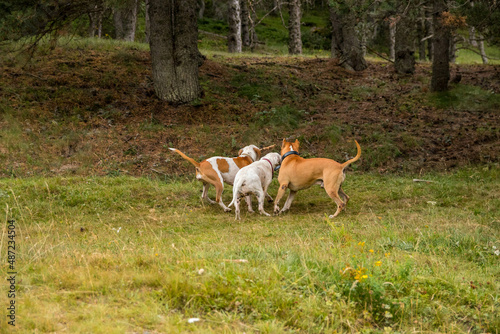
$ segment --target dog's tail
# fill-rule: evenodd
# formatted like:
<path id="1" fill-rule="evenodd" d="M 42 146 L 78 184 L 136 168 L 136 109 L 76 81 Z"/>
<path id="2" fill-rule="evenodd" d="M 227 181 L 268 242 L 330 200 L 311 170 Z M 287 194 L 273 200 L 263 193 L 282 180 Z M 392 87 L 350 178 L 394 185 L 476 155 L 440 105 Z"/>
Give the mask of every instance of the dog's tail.
<path id="1" fill-rule="evenodd" d="M 236 201 L 238 197 L 239 190 L 240 190 L 244 182 L 244 180 L 236 177 L 235 182 L 233 185 L 233 198 L 231 202 L 228 206 L 229 207 L 231 207 Z"/>
<path id="2" fill-rule="evenodd" d="M 343 170 L 345 168 L 356 161 L 361 157 L 361 148 L 358 142 L 355 139 L 355 141 L 357 148 L 357 155 L 353 158 L 347 161 L 341 165 Z"/>
<path id="3" fill-rule="evenodd" d="M 198 168 L 200 165 L 201 164 L 197 162 L 193 159 L 189 157 L 179 150 L 178 150 L 174 148 L 168 148 L 172 151 L 177 153 L 186 160 L 188 161 L 196 167 Z"/>

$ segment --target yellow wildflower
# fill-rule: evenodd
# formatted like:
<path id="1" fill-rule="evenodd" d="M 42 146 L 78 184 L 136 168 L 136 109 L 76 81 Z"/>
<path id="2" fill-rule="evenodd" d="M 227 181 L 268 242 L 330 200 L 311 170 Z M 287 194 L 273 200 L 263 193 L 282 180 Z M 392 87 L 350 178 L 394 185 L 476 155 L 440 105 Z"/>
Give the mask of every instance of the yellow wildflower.
<path id="1" fill-rule="evenodd" d="M 376 263 L 375 261 L 375 266 L 381 266 L 382 264 L 382 262 L 381 261 L 377 261 Z"/>

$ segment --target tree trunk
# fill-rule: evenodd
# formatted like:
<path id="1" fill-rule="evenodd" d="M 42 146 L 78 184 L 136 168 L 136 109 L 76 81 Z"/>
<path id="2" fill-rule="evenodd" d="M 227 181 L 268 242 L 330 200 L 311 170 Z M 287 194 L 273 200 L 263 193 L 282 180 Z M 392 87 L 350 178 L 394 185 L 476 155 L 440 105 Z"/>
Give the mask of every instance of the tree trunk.
<path id="1" fill-rule="evenodd" d="M 242 45 L 245 46 L 250 46 L 250 14 L 248 8 L 248 0 L 241 0 L 241 31 Z"/>
<path id="2" fill-rule="evenodd" d="M 434 0 L 433 9 L 433 28 L 434 32 L 433 43 L 433 50 L 431 87 L 431 91 L 448 91 L 448 84 L 450 77 L 449 55 L 450 39 L 450 31 L 443 23 L 442 13 L 448 10 L 445 0 Z"/>
<path id="3" fill-rule="evenodd" d="M 205 0 L 198 0 L 199 7 L 198 10 L 198 17 L 199 19 L 203 19 L 205 10 L 206 8 Z"/>
<path id="4" fill-rule="evenodd" d="M 272 8 L 273 10 L 271 14 L 272 16 L 276 16 L 280 15 L 281 7 L 282 4 L 280 3 L 283 1 L 279 0 L 273 0 L 272 3 Z"/>
<path id="5" fill-rule="evenodd" d="M 88 14 L 89 18 L 89 37 L 95 37 L 96 33 L 99 38 L 101 37 L 102 27 L 102 18 L 104 10 L 104 5 L 101 0 L 100 2 L 96 2 L 91 12 Z"/>
<path id="6" fill-rule="evenodd" d="M 301 54 L 302 52 L 301 29 L 300 31 L 301 23 L 301 5 L 300 0 L 289 0 L 289 42 L 288 49 L 290 54 Z"/>
<path id="7" fill-rule="evenodd" d="M 367 68 L 367 64 L 362 55 L 362 51 L 360 43 L 355 30 L 356 18 L 353 12 L 349 9 L 341 15 L 335 11 L 333 7 L 330 7 L 330 17 L 332 24 L 332 58 L 339 58 L 340 65 L 347 69 L 357 71 L 361 71 Z"/>
<path id="8" fill-rule="evenodd" d="M 96 28 L 96 24 L 93 13 L 89 13 L 88 16 L 89 20 L 89 24 L 88 33 L 89 37 L 95 37 Z"/>
<path id="9" fill-rule="evenodd" d="M 432 21 L 432 14 L 431 10 L 426 8 L 425 10 L 424 8 L 426 20 L 424 21 L 426 32 L 426 37 L 429 36 L 433 36 L 434 33 Z M 434 52 L 433 49 L 433 38 L 431 37 L 427 39 L 427 58 L 431 61 L 432 61 Z"/>
<path id="10" fill-rule="evenodd" d="M 150 26 L 150 45 L 152 64 L 153 81 L 157 96 L 162 100 L 177 104 L 188 103 L 200 97 L 202 92 L 199 82 L 198 71 L 201 58 L 197 45 L 197 29 L 196 0 L 150 0 L 149 8 Z"/>
<path id="11" fill-rule="evenodd" d="M 398 9 L 399 19 L 396 25 L 395 48 L 395 55 L 394 64 L 397 74 L 413 74 L 415 71 L 414 44 L 414 26 L 412 18 L 413 7 L 407 4 L 407 1 L 398 1 Z"/>
<path id="12" fill-rule="evenodd" d="M 474 47 L 478 47 L 478 45 L 476 37 L 476 31 L 474 26 L 470 26 L 469 29 L 469 43 Z"/>
<path id="13" fill-rule="evenodd" d="M 149 14 L 150 0 L 145 0 L 145 35 L 146 43 L 149 43 L 150 41 L 151 28 L 150 25 L 150 19 Z"/>
<path id="14" fill-rule="evenodd" d="M 478 37 L 479 41 L 477 43 L 481 56 L 483 63 L 484 64 L 488 64 L 488 58 L 485 51 L 484 44 L 484 39 L 482 35 L 478 35 Z"/>
<path id="15" fill-rule="evenodd" d="M 396 36 L 396 19 L 393 17 L 392 17 L 389 24 L 389 29 L 390 47 L 389 51 L 390 55 L 390 59 L 394 61 L 395 60 L 395 56 Z"/>
<path id="16" fill-rule="evenodd" d="M 362 57 L 365 58 L 367 53 L 368 33 L 369 30 L 368 25 L 366 22 L 360 22 L 359 28 L 360 42 L 361 47 Z"/>
<path id="17" fill-rule="evenodd" d="M 426 53 L 426 32 L 425 23 L 426 19 L 425 15 L 425 11 L 421 9 L 419 12 L 418 24 L 417 33 L 417 39 L 419 55 L 419 59 L 421 62 L 426 61 L 427 58 Z"/>
<path id="18" fill-rule="evenodd" d="M 113 16 L 114 24 L 115 28 L 116 38 L 117 39 L 128 41 L 134 41 L 135 37 L 136 24 L 137 20 L 137 10 L 138 0 L 127 0 L 127 1 L 115 8 Z"/>
<path id="19" fill-rule="evenodd" d="M 456 40 L 457 36 L 455 36 L 452 34 L 450 34 L 450 38 L 449 43 L 450 43 L 449 48 L 449 59 L 450 63 L 455 64 L 457 56 L 456 55 L 457 48 L 456 45 Z"/>
<path id="20" fill-rule="evenodd" d="M 240 0 L 230 0 L 228 10 L 228 23 L 229 27 L 228 44 L 228 52 L 233 53 L 242 53 L 241 25 L 240 10 Z"/>

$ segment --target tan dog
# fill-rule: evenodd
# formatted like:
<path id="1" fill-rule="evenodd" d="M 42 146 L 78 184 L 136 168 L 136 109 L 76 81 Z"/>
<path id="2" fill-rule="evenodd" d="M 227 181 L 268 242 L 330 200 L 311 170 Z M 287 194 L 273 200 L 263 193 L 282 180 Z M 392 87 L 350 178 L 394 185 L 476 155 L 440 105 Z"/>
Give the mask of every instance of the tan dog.
<path id="1" fill-rule="evenodd" d="M 352 163 L 358 160 L 361 155 L 361 148 L 356 140 L 357 151 L 357 155 L 353 158 L 342 164 L 330 159 L 320 158 L 304 159 L 298 155 L 299 145 L 298 139 L 294 143 L 283 140 L 281 149 L 282 161 L 279 173 L 278 179 L 280 186 L 275 201 L 274 214 L 281 213 L 289 209 L 297 191 L 308 188 L 315 184 L 323 185 L 325 190 L 330 197 L 337 205 L 337 210 L 330 218 L 337 216 L 346 205 L 350 197 L 341 189 L 342 183 L 345 179 L 344 169 Z M 287 188 L 290 188 L 290 193 L 283 207 L 280 212 L 278 205 Z M 344 197 L 345 202 L 340 198 L 339 194 Z"/>
<path id="2" fill-rule="evenodd" d="M 250 164 L 255 161 L 259 160 L 261 156 L 261 151 L 267 149 L 274 147 L 274 145 L 260 149 L 254 145 L 249 145 L 239 150 L 238 157 L 230 158 L 217 156 L 206 159 L 199 163 L 187 156 L 182 152 L 174 148 L 168 148 L 172 151 L 175 152 L 195 166 L 196 170 L 196 178 L 203 183 L 203 190 L 201 198 L 206 200 L 213 204 L 218 203 L 226 212 L 231 211 L 222 201 L 222 194 L 224 187 L 224 182 L 232 185 L 236 174 L 241 168 Z M 216 198 L 215 202 L 208 197 L 208 189 L 209 185 L 213 185 L 216 190 Z"/>

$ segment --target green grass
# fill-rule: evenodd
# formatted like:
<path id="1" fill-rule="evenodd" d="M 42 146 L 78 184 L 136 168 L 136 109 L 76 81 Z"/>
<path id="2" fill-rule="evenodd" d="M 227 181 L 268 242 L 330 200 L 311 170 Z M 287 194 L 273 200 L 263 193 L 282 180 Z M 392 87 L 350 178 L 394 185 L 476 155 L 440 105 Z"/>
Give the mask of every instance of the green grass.
<path id="1" fill-rule="evenodd" d="M 3 210 L 1 257 L 5 259 L 7 240 L 7 219 L 16 219 L 17 332 L 77 332 L 108 333 L 138 332 L 269 333 L 292 332 L 322 333 L 347 332 L 377 333 L 394 332 L 496 333 L 500 327 L 499 260 L 500 199 L 498 166 L 486 167 L 459 170 L 452 174 L 433 174 L 417 176 L 433 183 L 414 183 L 411 176 L 382 176 L 371 174 L 348 173 L 344 188 L 351 197 L 347 210 L 333 221 L 324 218 L 335 209 L 322 188 L 316 187 L 298 193 L 289 214 L 269 218 L 243 212 L 243 221 L 234 221 L 234 214 L 223 213 L 219 207 L 200 203 L 200 184 L 186 179 L 154 179 L 125 177 L 69 177 L 0 179 L 0 205 Z M 0 306 L 7 305 L 7 281 L 1 280 Z M 12 330 L 1 317 L 0 333 Z M 224 195 L 224 202 L 230 202 L 229 186 Z M 275 180 L 270 189 L 275 197 L 277 185 Z M 202 321 L 191 324 L 186 320 L 197 317 Z M 0 275 L 6 277 L 6 268 L 3 264 Z"/>
<path id="2" fill-rule="evenodd" d="M 433 105 L 441 109 L 447 108 L 451 108 L 455 110 L 471 110 L 475 111 L 490 110 L 498 110 L 500 107 L 500 95 L 492 91 L 485 90 L 480 87 L 468 85 L 459 84 L 452 87 L 448 91 L 440 93 L 429 93 L 429 102 Z"/>
<path id="3" fill-rule="evenodd" d="M 460 49 L 457 53 L 457 57 L 456 64 L 484 64 L 478 50 L 475 51 L 475 52 L 468 49 Z M 490 46 L 486 46 L 485 51 L 488 58 L 488 64 L 500 64 L 500 50 L 498 47 Z"/>

